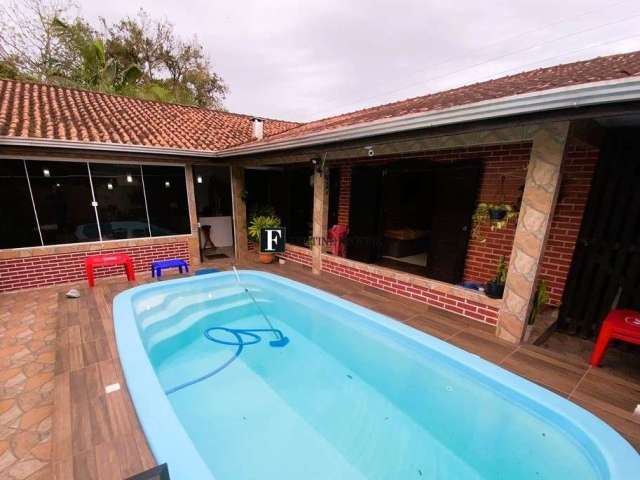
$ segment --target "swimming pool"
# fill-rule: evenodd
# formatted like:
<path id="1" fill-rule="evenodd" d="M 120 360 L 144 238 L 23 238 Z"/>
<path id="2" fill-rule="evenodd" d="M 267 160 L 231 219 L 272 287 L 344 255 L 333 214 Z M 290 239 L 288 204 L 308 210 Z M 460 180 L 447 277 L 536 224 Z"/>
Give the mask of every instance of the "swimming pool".
<path id="1" fill-rule="evenodd" d="M 285 479 L 581 479 L 630 479 L 640 471 L 640 458 L 628 443 L 595 416 L 556 395 L 471 354 L 389 318 L 300 283 L 267 273 L 241 270 L 240 278 L 250 295 L 237 283 L 232 271 L 145 285 L 120 293 L 114 301 L 114 318 L 118 348 L 129 390 L 149 444 L 159 464 L 167 461 L 172 480 Z M 282 346 L 269 345 L 278 338 L 260 312 L 290 341 Z"/>

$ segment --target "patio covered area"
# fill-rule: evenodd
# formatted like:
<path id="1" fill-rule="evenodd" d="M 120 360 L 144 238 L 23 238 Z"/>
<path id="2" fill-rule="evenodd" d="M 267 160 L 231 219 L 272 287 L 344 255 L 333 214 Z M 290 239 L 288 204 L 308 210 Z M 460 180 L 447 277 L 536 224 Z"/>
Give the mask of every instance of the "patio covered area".
<path id="1" fill-rule="evenodd" d="M 120 279 L 99 279 L 95 288 L 89 290 L 84 283 L 75 285 L 83 295 L 78 299 L 66 299 L 63 293 L 69 288 L 60 286 L 24 293 L 11 293 L 0 296 L 1 317 L 0 334 L 2 373 L 0 381 L 0 477 L 11 479 L 45 480 L 51 478 L 63 480 L 122 479 L 150 468 L 154 463 L 131 402 L 123 376 L 114 339 L 111 307 L 113 296 L 132 285 Z M 630 413 L 640 393 L 640 366 L 629 362 L 628 354 L 613 349 L 599 370 L 588 366 L 582 339 L 557 333 L 542 345 L 514 345 L 496 337 L 493 327 L 327 273 L 315 276 L 309 268 L 292 262 L 263 266 L 250 258 L 241 265 L 248 269 L 261 268 L 322 289 L 406 323 L 533 381 L 582 406 L 607 422 L 640 451 L 640 421 Z M 227 269 L 232 262 L 228 259 L 206 264 Z M 121 390 L 106 394 L 105 386 L 119 382 Z M 143 275 L 139 283 L 153 281 Z"/>

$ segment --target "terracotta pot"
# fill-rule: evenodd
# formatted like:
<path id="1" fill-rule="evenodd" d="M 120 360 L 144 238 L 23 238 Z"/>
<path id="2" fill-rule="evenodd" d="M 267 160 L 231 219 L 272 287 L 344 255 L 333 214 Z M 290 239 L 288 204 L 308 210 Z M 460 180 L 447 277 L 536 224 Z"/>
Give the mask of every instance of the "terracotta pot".
<path id="1" fill-rule="evenodd" d="M 259 253 L 259 259 L 260 263 L 267 264 L 273 263 L 275 259 L 275 255 L 272 253 Z"/>

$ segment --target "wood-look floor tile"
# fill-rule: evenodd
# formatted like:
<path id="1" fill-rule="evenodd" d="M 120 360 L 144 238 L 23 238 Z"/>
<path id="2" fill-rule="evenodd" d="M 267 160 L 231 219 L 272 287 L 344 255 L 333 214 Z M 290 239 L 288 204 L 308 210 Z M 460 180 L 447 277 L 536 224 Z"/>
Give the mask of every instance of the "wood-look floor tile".
<path id="1" fill-rule="evenodd" d="M 447 322 L 434 316 L 424 315 L 414 315 L 403 321 L 403 322 L 417 329 L 442 339 L 446 339 L 457 333 L 461 332 L 466 326 L 459 324 L 458 325 Z"/>
<path id="2" fill-rule="evenodd" d="M 450 337 L 447 341 L 461 348 L 477 355 L 487 360 L 498 364 L 503 360 L 518 347 L 500 340 L 493 335 L 485 332 L 470 329 L 466 329 Z"/>
<path id="3" fill-rule="evenodd" d="M 501 363 L 501 366 L 511 371 L 543 385 L 547 386 L 565 395 L 569 395 L 576 386 L 586 371 L 586 367 L 581 368 L 571 364 L 524 348 L 520 348 Z"/>

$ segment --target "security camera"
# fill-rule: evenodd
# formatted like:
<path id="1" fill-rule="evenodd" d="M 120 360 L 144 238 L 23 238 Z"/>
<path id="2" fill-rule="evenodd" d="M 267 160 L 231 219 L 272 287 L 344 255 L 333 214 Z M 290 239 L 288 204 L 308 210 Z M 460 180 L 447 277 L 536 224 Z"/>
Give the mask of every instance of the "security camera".
<path id="1" fill-rule="evenodd" d="M 375 152 L 373 146 L 364 146 L 365 150 L 367 150 L 367 154 L 369 157 L 373 157 L 375 154 Z"/>

